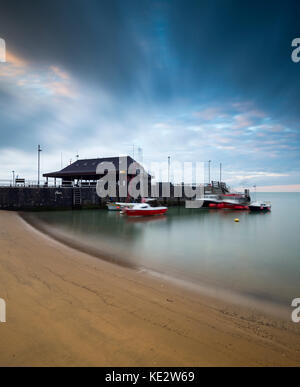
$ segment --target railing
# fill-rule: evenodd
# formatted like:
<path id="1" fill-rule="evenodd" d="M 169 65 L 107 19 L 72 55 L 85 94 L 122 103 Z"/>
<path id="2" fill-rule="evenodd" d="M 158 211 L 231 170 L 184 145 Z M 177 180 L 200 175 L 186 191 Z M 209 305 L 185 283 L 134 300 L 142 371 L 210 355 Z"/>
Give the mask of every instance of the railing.
<path id="1" fill-rule="evenodd" d="M 40 181 L 39 185 L 37 180 L 25 180 L 25 182 L 18 182 L 17 179 L 13 182 L 13 180 L 10 180 L 0 179 L 0 189 L 9 187 L 14 188 L 95 188 L 97 183 L 98 182 L 83 182 L 79 184 L 75 184 L 74 182 L 63 182 L 59 184 L 54 184 L 54 182 L 50 182 L 48 183 L 45 181 Z"/>
<path id="2" fill-rule="evenodd" d="M 0 187 L 9 187 L 13 185 L 13 181 L 12 180 L 8 180 L 0 179 Z"/>
<path id="3" fill-rule="evenodd" d="M 64 181 L 59 184 L 54 184 L 54 181 L 47 182 L 46 180 L 40 181 L 39 185 L 37 180 L 25 180 L 25 182 L 18 182 L 16 178 L 14 182 L 13 180 L 8 180 L 0 179 L 0 189 L 5 187 L 24 188 L 95 188 L 97 183 L 96 181 L 84 181 L 78 184 L 71 181 Z M 187 187 L 197 189 L 195 188 L 200 188 L 205 190 L 206 193 L 210 188 L 213 192 L 216 188 L 216 185 L 208 184 L 207 183 L 203 184 L 193 184 L 185 183 L 187 184 L 180 183 L 174 184 L 170 183 L 170 189 L 174 190 Z M 162 187 L 165 183 L 159 182 L 161 183 L 156 183 L 157 189 L 162 189 Z"/>
<path id="4" fill-rule="evenodd" d="M 8 187 L 21 188 L 27 187 L 28 188 L 40 188 L 55 187 L 59 187 L 62 185 L 58 184 L 54 185 L 54 183 L 49 184 L 48 185 L 46 181 L 40 181 L 40 184 L 38 184 L 38 181 L 34 180 L 26 180 L 19 179 L 15 179 L 15 181 L 11 180 L 0 179 L 0 188 Z"/>

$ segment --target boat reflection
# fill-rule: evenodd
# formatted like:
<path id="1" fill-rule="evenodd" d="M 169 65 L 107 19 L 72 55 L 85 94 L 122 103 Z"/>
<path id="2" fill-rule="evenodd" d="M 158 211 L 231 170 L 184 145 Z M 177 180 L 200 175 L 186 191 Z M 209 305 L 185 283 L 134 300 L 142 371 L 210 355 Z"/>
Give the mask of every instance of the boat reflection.
<path id="1" fill-rule="evenodd" d="M 153 222 L 166 221 L 167 219 L 168 218 L 164 215 L 157 215 L 159 216 L 143 217 L 126 217 L 126 223 L 144 223 Z"/>
<path id="2" fill-rule="evenodd" d="M 262 216 L 267 215 L 271 215 L 271 211 L 249 211 L 249 215 L 253 216 L 257 216 L 262 215 Z"/>

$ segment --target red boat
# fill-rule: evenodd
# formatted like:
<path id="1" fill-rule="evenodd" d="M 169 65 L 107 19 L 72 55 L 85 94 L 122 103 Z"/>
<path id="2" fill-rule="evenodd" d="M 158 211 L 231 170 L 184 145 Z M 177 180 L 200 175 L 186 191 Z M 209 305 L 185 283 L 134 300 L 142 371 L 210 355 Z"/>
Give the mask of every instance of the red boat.
<path id="1" fill-rule="evenodd" d="M 213 203 L 209 204 L 209 208 L 226 209 L 243 210 L 249 210 L 249 207 L 246 205 L 237 204 L 225 202 L 221 202 L 223 203 Z"/>
<path id="2" fill-rule="evenodd" d="M 147 203 L 138 203 L 136 204 L 130 208 L 124 208 L 123 211 L 127 216 L 149 216 L 162 215 L 166 213 L 168 209 L 167 207 L 152 207 Z"/>
<path id="3" fill-rule="evenodd" d="M 243 210 L 249 210 L 249 199 L 242 194 L 225 194 L 220 197 L 219 202 L 213 203 L 211 203 L 207 206 L 210 208 L 224 209 Z"/>

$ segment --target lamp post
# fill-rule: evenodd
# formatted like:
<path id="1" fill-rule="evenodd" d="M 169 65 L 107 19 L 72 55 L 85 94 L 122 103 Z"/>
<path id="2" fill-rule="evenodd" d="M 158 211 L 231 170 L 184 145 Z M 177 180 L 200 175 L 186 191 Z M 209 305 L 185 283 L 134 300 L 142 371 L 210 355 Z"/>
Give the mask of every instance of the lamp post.
<path id="1" fill-rule="evenodd" d="M 210 167 L 211 161 L 212 160 L 208 160 L 208 167 L 209 177 L 208 181 L 209 179 L 209 185 L 211 182 Z"/>
<path id="2" fill-rule="evenodd" d="M 40 185 L 40 154 L 42 150 L 41 151 L 41 147 L 42 146 L 38 145 L 38 188 Z"/>
<path id="3" fill-rule="evenodd" d="M 13 170 L 12 172 L 13 176 L 13 180 L 12 185 L 15 186 L 15 171 Z"/>

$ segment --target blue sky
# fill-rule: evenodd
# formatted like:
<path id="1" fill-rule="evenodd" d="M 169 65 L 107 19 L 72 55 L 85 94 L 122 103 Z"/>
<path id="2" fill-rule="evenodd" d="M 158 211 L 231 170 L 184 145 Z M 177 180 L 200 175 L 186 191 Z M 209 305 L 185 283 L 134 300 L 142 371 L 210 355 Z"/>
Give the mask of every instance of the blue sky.
<path id="1" fill-rule="evenodd" d="M 300 184 L 300 116 L 300 64 L 291 61 L 291 41 L 300 35 L 299 13 L 300 7 L 298 1 L 209 1 L 109 0 L 32 1 L 1 0 L 0 25 L 0 37 L 5 39 L 7 48 L 7 63 L 0 63 L 0 145 L 1 179 L 11 178 L 11 170 L 23 177 L 36 179 L 36 147 L 39 142 L 42 146 L 42 172 L 61 169 L 61 152 L 64 166 L 78 154 L 83 158 L 132 154 L 133 145 L 143 148 L 143 158 L 146 163 L 165 161 L 170 154 L 172 161 L 199 162 L 212 160 L 212 178 L 218 178 L 218 164 L 222 161 L 225 179 L 233 186 L 287 186 Z"/>

